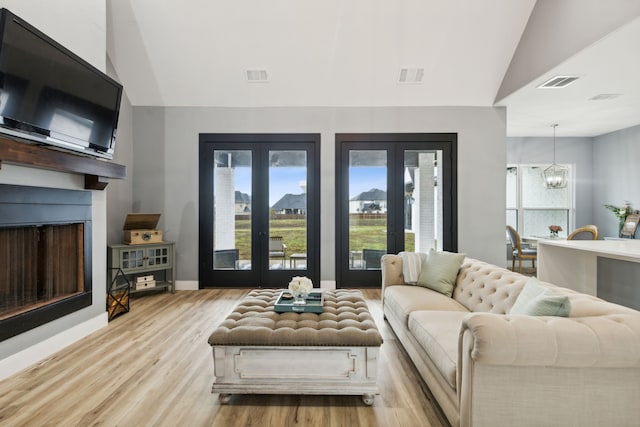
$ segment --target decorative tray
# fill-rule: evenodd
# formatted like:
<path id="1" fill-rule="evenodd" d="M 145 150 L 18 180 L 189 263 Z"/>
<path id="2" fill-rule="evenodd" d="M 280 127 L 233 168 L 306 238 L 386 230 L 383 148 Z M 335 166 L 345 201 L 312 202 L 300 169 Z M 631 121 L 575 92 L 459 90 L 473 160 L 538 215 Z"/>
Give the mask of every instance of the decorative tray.
<path id="1" fill-rule="evenodd" d="M 311 291 L 304 300 L 305 304 L 298 303 L 294 303 L 294 298 L 288 290 L 282 290 L 275 304 L 274 311 L 278 313 L 290 312 L 305 313 L 303 312 L 318 313 L 323 313 L 323 292 L 319 290 L 317 291 Z"/>

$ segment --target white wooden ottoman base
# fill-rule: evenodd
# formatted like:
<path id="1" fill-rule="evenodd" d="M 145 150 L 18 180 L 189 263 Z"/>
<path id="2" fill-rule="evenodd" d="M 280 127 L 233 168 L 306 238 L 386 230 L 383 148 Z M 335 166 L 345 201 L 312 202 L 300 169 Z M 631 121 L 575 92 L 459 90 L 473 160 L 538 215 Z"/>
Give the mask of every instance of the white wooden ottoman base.
<path id="1" fill-rule="evenodd" d="M 251 291 L 213 332 L 208 339 L 213 351 L 215 377 L 211 392 L 220 393 L 220 402 L 225 403 L 231 394 L 295 394 L 362 395 L 364 403 L 371 405 L 378 390 L 376 381 L 379 350 L 383 341 L 361 293 L 353 290 L 327 290 L 323 292 L 323 313 L 275 312 L 274 306 L 281 291 L 276 289 L 259 289 Z"/>
<path id="2" fill-rule="evenodd" d="M 215 379 L 211 392 L 220 393 L 220 403 L 227 403 L 231 394 L 269 394 L 362 395 L 363 402 L 368 405 L 373 404 L 374 398 L 378 391 L 376 381 L 379 347 L 314 347 L 226 346 L 213 346 L 214 369 Z"/>

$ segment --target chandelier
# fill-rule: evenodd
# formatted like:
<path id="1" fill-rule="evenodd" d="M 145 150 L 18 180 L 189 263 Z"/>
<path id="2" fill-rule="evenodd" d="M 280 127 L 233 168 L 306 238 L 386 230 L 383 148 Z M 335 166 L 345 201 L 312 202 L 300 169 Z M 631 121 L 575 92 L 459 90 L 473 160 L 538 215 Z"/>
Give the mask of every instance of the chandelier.
<path id="1" fill-rule="evenodd" d="M 548 189 L 566 188 L 568 181 L 568 169 L 564 167 L 557 165 L 555 159 L 556 148 L 555 144 L 556 134 L 556 128 L 559 124 L 552 124 L 553 130 L 553 164 L 545 169 L 543 173 L 544 179 L 544 186 Z"/>

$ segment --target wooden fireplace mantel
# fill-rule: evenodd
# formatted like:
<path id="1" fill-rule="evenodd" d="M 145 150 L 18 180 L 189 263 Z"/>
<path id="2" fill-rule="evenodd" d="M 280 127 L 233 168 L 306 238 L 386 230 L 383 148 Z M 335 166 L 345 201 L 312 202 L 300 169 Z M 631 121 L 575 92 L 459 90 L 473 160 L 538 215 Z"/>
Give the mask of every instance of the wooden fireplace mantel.
<path id="1" fill-rule="evenodd" d="M 84 174 L 85 178 L 85 189 L 104 190 L 108 183 L 108 179 L 124 179 L 126 175 L 126 166 L 111 162 L 48 148 L 43 146 L 15 141 L 4 137 L 0 137 L 0 169 L 3 162 L 11 163 L 64 172 Z"/>

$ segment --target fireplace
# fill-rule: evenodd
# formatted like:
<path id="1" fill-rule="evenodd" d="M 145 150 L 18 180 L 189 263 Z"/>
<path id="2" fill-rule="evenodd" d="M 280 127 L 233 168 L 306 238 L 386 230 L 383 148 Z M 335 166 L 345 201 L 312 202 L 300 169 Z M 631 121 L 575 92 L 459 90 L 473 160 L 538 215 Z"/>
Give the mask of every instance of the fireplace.
<path id="1" fill-rule="evenodd" d="M 91 305 L 92 301 L 91 258 L 91 192 L 83 191 L 12 185 L 0 185 L 0 340 L 4 340 Z"/>

